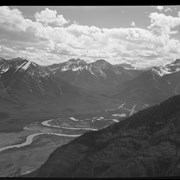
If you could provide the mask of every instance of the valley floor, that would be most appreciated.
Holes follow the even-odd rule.
[[[13,132],[7,133],[0,133],[0,177],[12,177],[21,175],[32,171],[36,169],[45,162],[48,157],[56,148],[68,143],[77,137],[88,131],[94,130],[95,131],[102,128],[109,126],[110,124],[118,122],[135,113],[136,105],[131,106],[131,108],[126,105],[126,103],[124,103],[113,109],[107,109],[84,115],[80,115],[75,117],[71,117],[51,119],[39,122],[35,122],[27,125],[23,128],[23,131],[17,133]],[[137,107],[137,108],[144,108],[142,107]]]

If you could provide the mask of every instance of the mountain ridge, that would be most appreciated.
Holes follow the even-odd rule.
[[[107,95],[111,94],[115,92],[118,84],[132,78],[140,73],[140,71],[134,70],[128,70],[120,66],[114,65],[111,64],[103,59],[100,59],[96,61],[91,63],[87,63],[83,60],[75,59],[54,65],[52,65],[48,67],[49,71],[53,73],[57,78],[63,79],[71,84],[84,89],[91,92],[97,93],[103,95]]]

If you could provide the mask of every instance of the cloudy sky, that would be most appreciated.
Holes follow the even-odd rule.
[[[180,6],[8,6],[0,6],[0,57],[7,58],[23,57],[42,65],[46,65],[63,62],[71,58],[81,58],[89,62],[102,58],[113,64],[122,63],[128,63],[139,68],[145,68],[151,66],[157,66],[167,64],[180,57]]]

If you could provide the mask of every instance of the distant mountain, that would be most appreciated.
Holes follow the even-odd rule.
[[[106,99],[102,97],[99,97],[95,94],[91,94],[80,88],[72,85],[65,81],[54,76],[47,68],[34,63],[25,59],[17,58],[16,59],[8,60],[1,59],[0,62],[0,116],[5,113],[7,117],[11,117],[11,119],[21,118],[23,119],[26,117],[34,120],[38,117],[55,117],[73,114],[76,113],[88,112],[103,108],[112,104],[108,101],[110,104],[105,103]],[[5,124],[3,126],[2,123],[0,129],[8,129],[9,123],[7,119],[3,119],[5,120],[0,122]],[[25,121],[19,124],[23,124]]]
[[[170,64],[169,63],[166,67],[170,70],[168,71],[172,73],[169,73],[163,76],[162,78],[168,82],[168,83],[172,88],[175,95],[180,94],[180,80],[179,82],[180,78],[180,59],[177,59],[177,60]]]
[[[74,87],[73,87],[62,80],[56,78],[49,73],[48,72],[45,67],[40,66],[35,63],[29,61],[24,59],[14,59],[6,61],[2,61],[0,64],[0,75],[1,91],[5,93],[7,96],[5,97],[21,99],[23,97],[27,99],[27,98],[31,98],[31,101],[34,97],[39,99],[43,98],[47,99],[54,98],[63,98],[63,96],[73,96],[73,93],[76,97],[78,93],[80,94],[79,89]],[[0,94],[1,97],[3,97],[3,94]]]
[[[113,65],[102,59],[98,60],[95,62],[91,63],[87,63],[83,60],[79,59],[70,59],[69,61],[62,63],[58,64],[54,64],[48,67],[49,71],[51,71],[56,77],[64,80],[77,87],[83,88],[87,91],[93,92],[104,95],[112,94],[117,91],[116,90],[117,86],[118,85],[127,80],[131,79],[139,74],[139,71],[132,69],[134,70],[128,70],[120,66],[117,66]]]
[[[64,96],[67,102],[70,98],[77,98],[76,92],[81,96],[87,94],[93,94],[96,96],[102,95],[106,97],[110,97],[125,101],[132,101],[137,103],[154,104],[164,100],[174,95],[179,94],[180,90],[179,75],[180,77],[180,60],[177,60],[163,67],[154,67],[145,71],[143,70],[127,69],[119,65],[113,65],[102,59],[92,63],[87,63],[81,59],[71,59],[66,62],[58,64],[54,64],[46,67],[37,65],[38,64],[19,58],[8,60],[0,59],[0,98],[9,98],[9,100],[18,99],[22,100],[22,98],[31,100],[33,99],[50,99],[54,98],[55,100],[64,99]]]
[[[153,68],[155,72],[161,76],[163,76],[169,74],[175,73],[180,71],[180,59],[178,59],[173,62],[164,66],[156,67]]]
[[[176,61],[163,67],[154,67],[144,72],[132,79],[125,82],[119,86],[117,95],[113,96],[116,98],[121,99],[137,102],[141,102],[149,104],[155,104],[168,98],[174,95],[176,95],[180,93],[180,85],[179,81],[180,73],[180,61],[176,59]]]
[[[62,94],[62,90],[60,84],[61,83],[57,83],[56,79],[46,72],[44,68],[36,64],[31,62],[24,59],[15,59],[7,61],[4,61],[0,62],[0,75],[1,91],[2,91],[11,97],[18,97],[22,98],[23,96],[26,98],[30,97],[39,98],[45,98],[49,96],[61,96]],[[1,93],[0,95],[2,97],[3,97]]]
[[[180,96],[174,96],[166,101],[145,110],[141,111],[126,119],[101,130],[94,132],[88,132],[55,150],[49,157],[48,159],[40,168],[33,172],[23,176],[30,177],[165,177],[180,176],[179,165],[179,148],[180,140],[179,142],[180,121]]]
[[[124,86],[119,87],[119,92],[117,96],[116,97],[120,99],[128,100],[132,100],[137,103],[139,102],[143,102],[149,104],[154,104],[166,99],[172,95],[171,87],[165,80],[161,78],[161,76],[156,73],[152,68],[151,70],[144,72],[138,76],[131,80],[127,81],[122,85]]]

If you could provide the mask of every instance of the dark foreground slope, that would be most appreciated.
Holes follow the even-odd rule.
[[[128,118],[107,128],[94,132],[88,132],[66,145],[62,146],[54,151],[49,157],[45,164],[42,166],[37,170],[25,176],[42,177],[133,177],[146,176],[150,177],[157,176],[180,176],[180,158],[179,154],[180,142],[180,96],[175,96],[160,104],[139,112]]]

